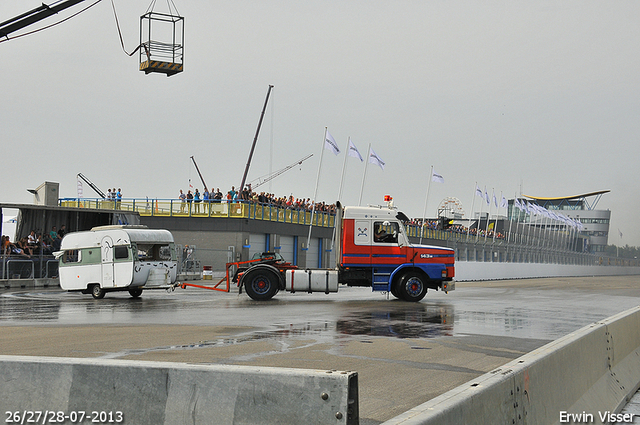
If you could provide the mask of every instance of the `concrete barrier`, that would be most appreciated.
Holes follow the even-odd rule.
[[[585,327],[521,357],[497,369],[414,408],[384,423],[384,425],[485,424],[491,423],[512,424],[601,423],[616,421],[623,422],[632,419],[616,415],[636,391],[640,383],[640,306]]]
[[[358,396],[357,373],[350,372],[216,365],[198,365],[162,362],[60,358],[10,356],[0,356],[0,412],[4,415],[5,423],[27,423],[35,418],[31,412],[41,412],[38,423],[42,423],[45,410],[57,418],[58,412],[70,416],[65,423],[90,423],[94,416],[110,419],[95,422],[101,423],[156,424],[358,424]],[[81,415],[85,417],[84,421],[79,420]]]
[[[55,278],[37,278],[35,279],[6,279],[0,280],[0,289],[9,289],[32,288],[59,288],[59,279]]]
[[[595,265],[587,266],[555,264],[527,263],[474,262],[466,261],[456,261],[455,281],[473,281],[530,278],[559,277],[606,276],[640,275],[640,267],[622,266],[601,266]],[[0,289],[6,289],[48,287],[59,287],[59,280],[51,278],[45,279],[30,279],[0,280]],[[204,276],[200,273],[185,273],[178,276],[178,281],[199,280]],[[225,276],[225,272],[211,271],[212,280],[218,280]],[[236,287],[232,286],[232,290]]]
[[[472,281],[527,278],[561,277],[604,276],[640,275],[640,267],[606,266],[599,266],[595,265],[589,266],[577,265],[527,263],[474,262],[463,261],[456,261],[455,266],[456,281]]]

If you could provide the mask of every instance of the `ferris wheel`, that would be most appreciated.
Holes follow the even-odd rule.
[[[450,218],[459,217],[463,217],[465,213],[462,204],[460,200],[454,197],[447,197],[441,201],[438,207],[438,216],[444,216]]]

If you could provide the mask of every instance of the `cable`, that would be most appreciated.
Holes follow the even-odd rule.
[[[175,15],[180,16],[180,14],[176,7],[174,2],[172,1],[174,0],[167,0],[167,3],[169,14],[173,16],[174,14],[171,6],[173,5],[173,9],[175,9]],[[152,0],[146,12],[147,13],[151,12],[152,13],[153,13],[155,6],[156,0]]]
[[[116,11],[115,6],[114,0],[111,0],[113,10],[116,24],[123,51],[129,56],[133,56],[143,45],[141,44],[136,47],[136,49],[130,53],[127,52],[124,43]],[[149,56],[148,50],[147,52],[147,56]],[[146,50],[146,45],[145,48]]]
[[[152,0],[146,12],[147,13],[152,12],[155,6],[155,4],[156,0]]]
[[[9,38],[8,36],[4,39],[0,40],[0,43],[19,38],[39,32],[46,29],[50,28],[66,21],[76,16],[94,6],[103,0],[96,0],[94,3],[79,11],[73,14],[68,17],[57,22],[38,29]]]
[[[180,14],[175,5],[173,1],[174,0],[167,0],[167,2],[169,9],[171,15],[173,15],[172,11],[171,10],[171,6],[170,8],[169,1],[170,1],[173,6],[174,10],[175,8],[176,15],[180,16]]]

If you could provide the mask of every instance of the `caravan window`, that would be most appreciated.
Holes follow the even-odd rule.
[[[118,260],[121,259],[128,259],[129,255],[129,251],[127,246],[115,246],[114,249],[114,259]]]
[[[171,260],[171,250],[169,245],[165,244],[137,244],[138,259],[144,261],[167,261]]]
[[[159,259],[164,261],[168,261],[171,260],[171,250],[169,245],[159,245],[158,248]]]
[[[80,262],[80,251],[78,250],[65,250],[63,256],[63,263],[76,263]]]

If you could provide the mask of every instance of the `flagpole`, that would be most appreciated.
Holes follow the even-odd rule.
[[[341,178],[337,200],[340,201],[342,196],[344,177],[345,175],[347,159],[349,151],[350,143],[350,137],[348,137],[347,148],[346,146],[345,154],[345,158],[343,162],[343,166],[342,171]],[[334,223],[333,231],[332,232],[331,247],[330,251],[332,252],[333,250],[335,238],[336,229],[335,224],[337,223]]]
[[[345,158],[343,162],[343,165],[341,178],[338,196],[338,200],[341,201],[342,193],[343,189],[343,185],[346,168],[347,158],[349,155],[350,137],[348,137],[347,148],[346,146],[345,154]]]
[[[542,206],[539,206],[539,210],[540,214],[545,218],[542,219],[541,226],[540,244],[539,245],[544,252],[546,241],[546,232],[547,228],[546,224],[546,216]]]
[[[530,237],[531,233],[532,221],[532,215],[530,211],[529,205],[526,206],[526,211],[529,216],[529,227],[527,233],[527,246],[528,246],[530,241],[531,241]],[[529,204],[528,200],[527,203]]]
[[[489,198],[488,207],[489,205],[487,220],[486,225],[484,238],[485,240],[485,245],[486,243],[487,237],[490,219],[491,207],[491,198]],[[494,194],[494,188],[492,188],[492,197]]]
[[[569,242],[569,233],[567,224],[565,220],[563,219],[561,220],[564,226],[564,233],[563,240],[564,238],[563,245],[563,250],[565,251],[565,255],[568,250]]]
[[[552,217],[548,209],[545,208],[547,221],[545,225],[547,229],[547,250],[552,257],[553,255],[553,244],[554,240],[553,236],[554,236],[552,228]]]
[[[479,217],[477,226],[478,236],[482,236],[478,233],[481,232],[481,228],[480,227],[483,210],[484,205],[483,205],[486,201],[485,195],[488,196],[487,192],[486,191],[486,184],[484,187],[484,193],[482,197],[483,198],[483,202],[481,204],[481,208],[479,213]]]
[[[430,185],[433,175],[433,166],[432,164],[430,171],[428,182],[428,187],[426,192],[424,210],[423,215],[423,219],[420,231],[420,235],[419,244],[422,244],[423,233],[424,225],[426,221],[427,203],[430,189]]]
[[[313,200],[312,203],[311,221],[310,223],[307,242],[307,251],[309,248],[309,244],[310,242],[314,216],[315,210],[316,200],[320,174],[323,157],[324,152],[325,148],[324,145],[326,140],[328,127],[325,127],[324,137],[322,143],[320,160],[318,170]]]
[[[496,218],[494,222],[494,230],[493,243],[495,243],[495,240],[497,232],[497,221],[498,219],[500,206],[497,204],[497,200],[496,203],[497,210],[496,214]],[[502,190],[500,193],[501,199],[501,204],[502,202]]]
[[[554,211],[552,214],[551,220],[552,218],[552,224],[554,228],[553,246],[553,250],[557,252],[560,248],[561,242],[561,236],[560,229],[558,224],[557,215]]]
[[[514,212],[516,207],[515,204],[515,197],[514,199],[514,203],[512,209],[512,213],[510,217],[509,217],[510,221],[508,235],[507,240],[507,244],[509,244],[511,236],[511,232],[513,219],[513,212]],[[509,216],[508,210],[508,203],[507,206],[507,216]]]
[[[360,195],[359,199],[358,206],[361,206],[361,202],[363,194],[363,190],[366,174],[369,161],[371,153],[371,143],[369,143],[368,149],[367,160],[365,164],[365,169],[364,169],[362,181]]]
[[[475,200],[476,195],[477,197],[477,189],[478,191],[477,180],[474,191],[474,194],[472,198],[472,204],[469,221],[469,225],[467,227],[467,244],[469,239],[469,235],[471,224],[471,220],[473,219],[473,215]]]
[[[548,245],[549,239],[547,234],[548,232],[548,218],[549,218],[547,209],[544,207],[540,207],[543,208],[543,212],[544,218],[545,216],[544,223],[543,240],[542,247],[544,250],[548,250]]]
[[[482,198],[483,200],[480,205],[480,210],[479,212],[478,219],[476,227],[476,239],[475,243],[477,243],[480,241],[481,233],[482,230],[480,226],[481,225],[481,221],[485,199],[484,195],[483,193]],[[486,185],[485,187],[485,193],[486,191]]]
[[[540,220],[539,223],[540,230],[539,231],[539,241],[538,245],[539,251],[542,247],[543,233],[544,227],[543,228],[544,223],[544,220]],[[543,215],[541,209],[542,208],[539,204],[537,208],[538,215]]]
[[[555,217],[555,211],[552,216],[552,224],[554,227],[554,238],[553,249],[554,251],[558,251],[560,247],[560,234],[559,227],[557,223],[557,219]]]

